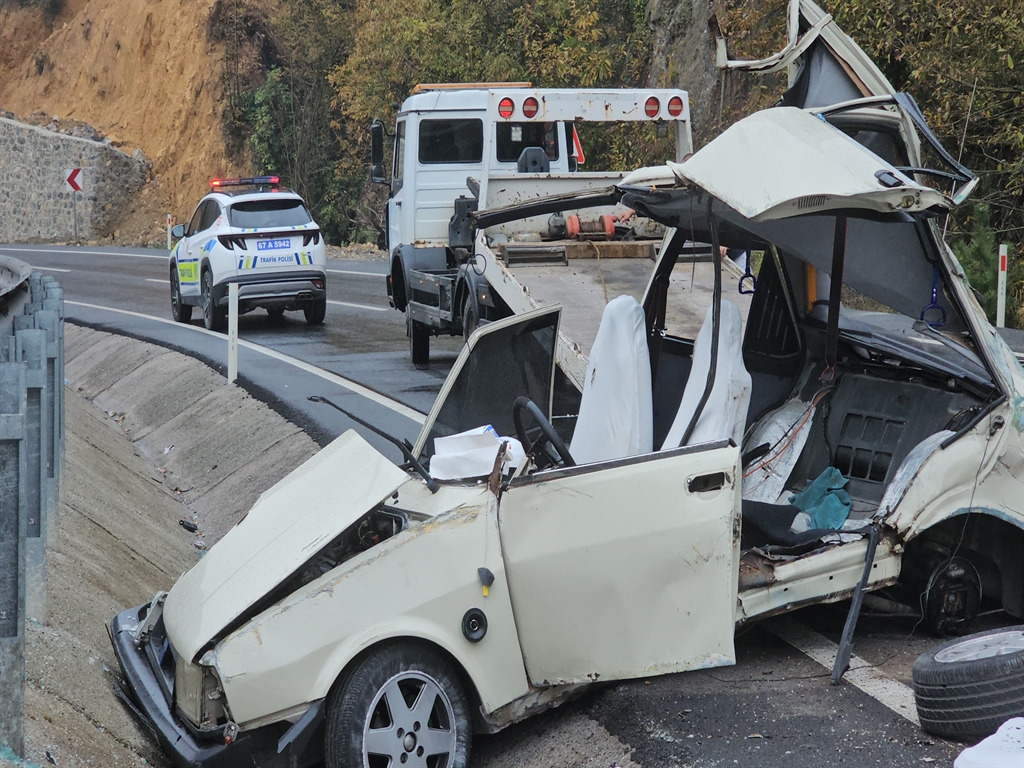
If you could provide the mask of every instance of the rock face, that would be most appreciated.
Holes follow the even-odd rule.
[[[650,84],[655,87],[678,87],[686,89],[690,95],[692,128],[695,146],[699,147],[713,137],[715,118],[719,101],[719,76],[714,59],[714,43],[709,26],[714,15],[712,5],[708,0],[648,0],[645,17],[652,33],[652,56],[649,76]]]
[[[130,156],[103,141],[70,135],[0,117],[0,242],[68,241],[74,238],[76,208],[79,239],[88,240],[107,236],[128,211],[135,195],[147,179],[150,164],[140,150]],[[73,201],[71,189],[65,184],[66,169],[82,168],[76,180],[82,188]]]

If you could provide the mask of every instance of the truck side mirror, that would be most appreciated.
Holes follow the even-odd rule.
[[[384,124],[375,119],[371,125],[371,181],[374,183],[387,183],[386,174],[386,170],[384,164]]]

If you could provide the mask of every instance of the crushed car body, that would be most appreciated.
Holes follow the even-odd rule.
[[[492,732],[565,699],[593,681],[626,679],[734,664],[734,627],[755,619],[886,587],[916,606],[936,633],[960,632],[984,604],[1024,618],[1024,371],[980,308],[937,223],[973,179],[935,154],[958,187],[951,195],[930,186],[917,135],[923,123],[910,100],[861,89],[851,104],[790,104],[743,119],[684,163],[639,169],[607,194],[668,229],[643,300],[621,296],[608,304],[589,359],[584,390],[574,403],[553,403],[558,305],[481,326],[461,351],[410,454],[428,468],[438,440],[489,425],[499,437],[489,474],[426,484],[413,467],[397,468],[350,431],[264,494],[246,517],[169,591],[112,619],[112,641],[127,682],[126,697],[149,723],[176,765],[398,765],[465,766],[474,732]],[[719,267],[712,306],[695,340],[673,335],[673,273],[690,270],[682,255],[693,241],[736,249],[763,254],[747,318],[723,295]],[[478,223],[558,211],[563,198],[479,213]],[[504,445],[515,437],[530,457],[513,468]],[[850,42],[825,50],[836,60],[864,55]],[[625,420],[608,395],[635,397]],[[874,302],[869,310],[847,306],[851,291]],[[805,27],[814,5],[803,2],[796,17]]]

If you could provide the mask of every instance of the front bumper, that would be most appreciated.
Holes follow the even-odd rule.
[[[168,701],[145,652],[136,645],[134,632],[149,608],[148,603],[121,612],[111,620],[110,629],[112,645],[128,689],[119,691],[130,700],[126,702],[153,734],[176,768],[277,768],[292,765],[289,748],[278,754],[278,743],[288,724],[276,724],[240,733],[229,746],[220,741],[208,741],[196,736],[179,718]]]

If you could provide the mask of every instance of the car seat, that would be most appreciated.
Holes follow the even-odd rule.
[[[686,444],[691,445],[699,443],[731,438],[739,447],[742,443],[751,391],[751,377],[744,364],[742,354],[742,319],[738,309],[731,301],[723,300],[721,305],[720,324],[721,328],[715,379],[710,395]],[[712,307],[708,311],[694,345],[692,366],[676,416],[662,445],[662,449],[678,448],[703,395],[711,363],[712,325]]]
[[[643,310],[633,297],[622,295],[607,304],[590,354],[578,417],[570,448],[574,460],[580,464],[650,453],[653,449],[653,407],[650,359],[647,345],[645,316]]]

